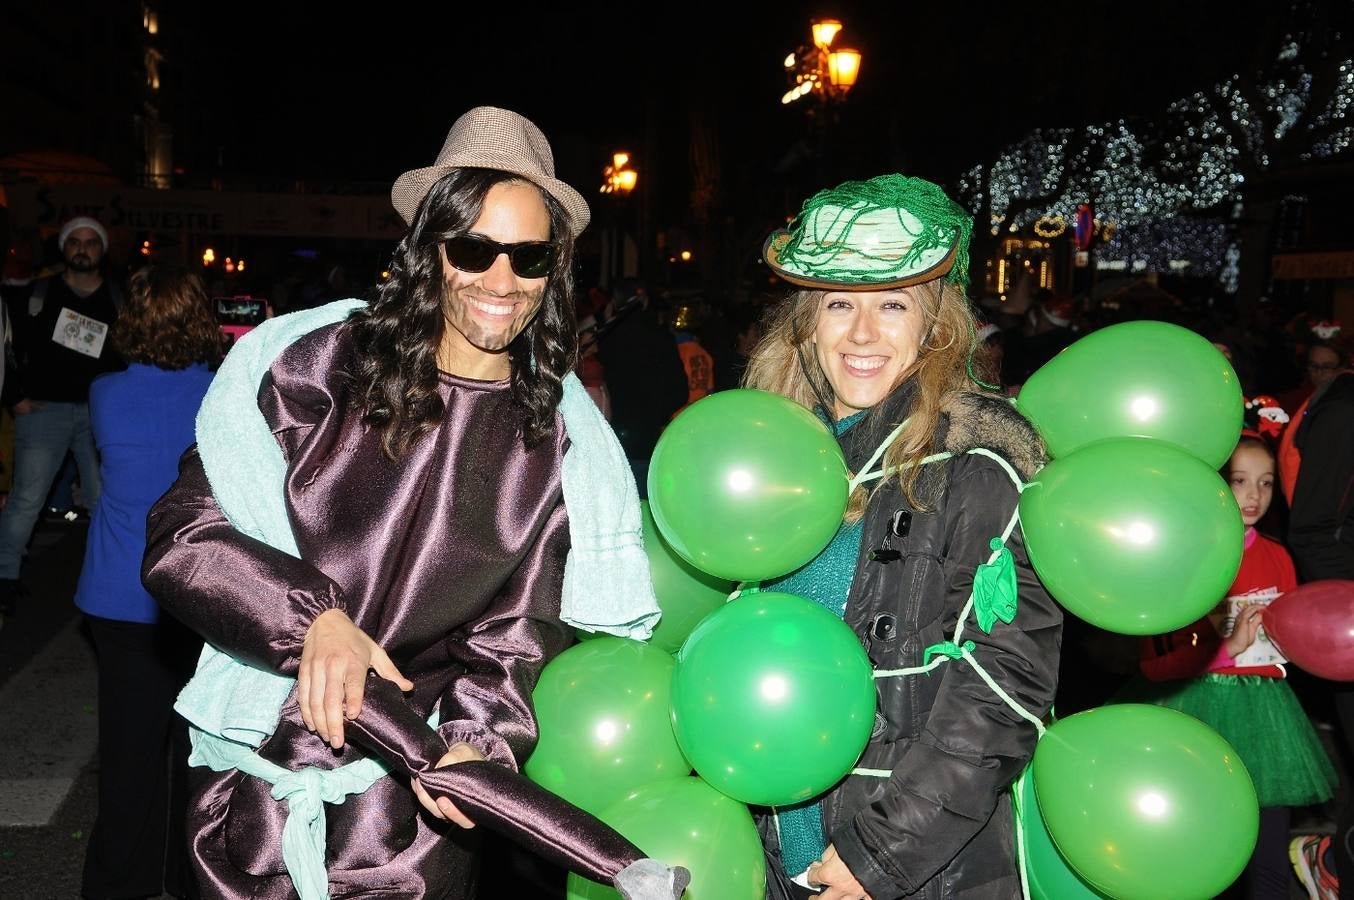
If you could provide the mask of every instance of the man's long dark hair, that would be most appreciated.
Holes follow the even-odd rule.
[[[418,209],[409,230],[394,252],[388,281],[379,286],[373,303],[350,318],[357,358],[350,373],[356,400],[365,408],[364,422],[383,430],[382,446],[392,460],[404,454],[421,436],[435,429],[444,415],[444,405],[437,391],[437,351],[448,324],[442,307],[447,292],[439,250],[440,241],[467,233],[480,216],[485,197],[495,184],[522,179],[497,170],[465,168],[452,171],[434,184]],[[551,223],[551,239],[559,244],[537,314],[508,347],[513,402],[523,411],[522,435],[526,446],[533,447],[551,433],[562,392],[562,378],[576,365],[577,331],[572,272],[573,244],[566,212],[554,198],[542,191]]]

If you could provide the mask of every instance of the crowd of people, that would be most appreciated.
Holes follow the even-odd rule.
[[[627,280],[605,290],[574,285],[574,242],[590,220],[584,197],[555,176],[549,141],[528,120],[482,106],[457,120],[433,163],[400,176],[391,199],[407,226],[384,280],[362,302],[324,297],[276,320],[228,357],[201,279],[174,265],[151,263],[122,284],[104,274],[109,235],[98,220],[77,217],[60,229],[61,271],[8,292],[4,401],[16,423],[12,485],[0,515],[0,616],[24,614],[23,553],[68,457],[93,518],[76,596],[98,653],[101,785],[82,884],[85,897],[291,897],[307,877],[334,896],[467,897],[503,872],[481,872],[477,822],[436,773],[449,766],[521,768],[537,738],[530,693],[543,666],[575,640],[571,626],[644,638],[656,612],[625,511],[638,508],[659,435],[690,403],[740,385],[780,394],[812,410],[837,437],[856,483],[838,533],[816,559],[773,585],[828,607],[858,634],[877,670],[907,670],[964,623],[975,573],[1004,533],[1020,614],[969,630],[974,665],[950,665],[928,679],[880,678],[877,723],[856,775],[817,798],[759,815],[771,898],[1020,897],[1010,791],[1039,738],[1029,721],[1131,698],[1176,707],[1210,723],[1234,745],[1258,785],[1262,832],[1237,896],[1287,898],[1292,865],[1313,899],[1354,896],[1348,801],[1331,836],[1293,833],[1293,809],[1330,803],[1339,779],[1317,725],[1354,738],[1354,702],[1347,687],[1288,675],[1258,627],[1262,605],[1305,581],[1354,576],[1354,370],[1337,324],[1300,317],[1262,334],[1207,313],[1186,321],[1232,361],[1247,399],[1247,424],[1224,471],[1248,531],[1241,571],[1214,613],[1172,634],[1128,642],[1065,615],[1034,573],[1019,530],[1007,533],[1021,487],[1048,459],[1039,435],[1008,400],[1049,358],[1107,321],[1090,299],[1040,291],[1011,306],[970,301],[969,216],[933,183],[893,174],[823,190],[765,244],[765,264],[786,287],[780,296],[728,307]],[[587,861],[635,900],[679,897],[689,873],[648,859],[600,834]],[[304,773],[330,805],[304,867],[290,836],[302,793],[288,773]],[[272,673],[282,686],[271,707],[253,687],[247,704],[229,666]],[[190,677],[199,698],[220,691],[222,710],[173,708]],[[193,670],[205,640],[228,668]]]

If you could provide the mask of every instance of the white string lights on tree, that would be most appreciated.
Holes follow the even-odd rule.
[[[1316,27],[1286,40],[1267,71],[1259,76],[1236,75],[1170,104],[1158,121],[1131,125],[1123,120],[1075,129],[1035,129],[989,164],[974,166],[959,179],[957,193],[994,236],[1031,229],[1044,240],[1062,235],[1055,222],[1072,222],[1079,204],[1092,201],[1098,220],[1116,225],[1119,232],[1098,250],[1100,259],[1160,271],[1179,270],[1214,275],[1235,286],[1240,246],[1229,234],[1228,222],[1239,219],[1247,185],[1268,171],[1346,153],[1354,142],[1354,59],[1346,36]]]

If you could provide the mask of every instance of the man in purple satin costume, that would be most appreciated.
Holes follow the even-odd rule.
[[[283,767],[332,769],[373,753],[394,764],[428,757],[427,728],[396,707],[404,702],[420,717],[439,709],[440,765],[484,758],[516,770],[538,737],[529,697],[542,667],[571,642],[569,630],[558,620],[562,572],[570,543],[560,464],[568,442],[558,414],[562,379],[575,363],[576,339],[571,273],[574,241],[589,219],[585,201],[554,176],[549,144],[533,124],[508,111],[480,107],[458,120],[434,166],[402,174],[391,195],[409,227],[374,303],[343,322],[311,332],[283,350],[263,379],[256,401],[286,457],[285,501],[301,558],[295,558],[233,529],[214,500],[195,448],[183,457],[178,481],[151,511],[144,581],[164,606],[220,649],[299,680],[276,729],[258,753]],[[443,795],[435,799],[413,778],[388,777],[327,811],[329,896],[462,898],[474,894],[476,835],[466,814]],[[197,769],[188,839],[206,896],[275,900],[295,896],[279,850],[285,811],[257,777]],[[380,678],[363,690],[370,669]]]

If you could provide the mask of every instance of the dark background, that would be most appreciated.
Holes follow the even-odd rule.
[[[613,4],[385,3],[338,14],[335,5],[269,3],[187,4],[162,14],[167,29],[186,45],[168,61],[190,103],[192,122],[176,131],[176,156],[189,175],[218,170],[322,180],[389,183],[402,170],[430,163],[454,117],[475,104],[512,107],[537,122],[557,146],[563,174],[591,191],[612,148],[629,148],[642,175],[663,175],[663,207],[681,205],[693,118],[718,136],[725,180],[742,190],[778,180],[776,169],[810,133],[801,102],[782,107],[784,55],[808,40],[810,18],[830,15],[846,23],[837,41],[863,52],[862,74],[830,139],[835,175],[868,177],[890,167],[944,183],[992,156],[1030,129],[1159,114],[1169,102],[1272,55],[1289,17],[1287,4],[1262,4],[1259,13],[1217,2],[1103,2],[1023,4],[791,3],[771,4]],[[645,159],[638,152],[648,136],[659,156]]]

